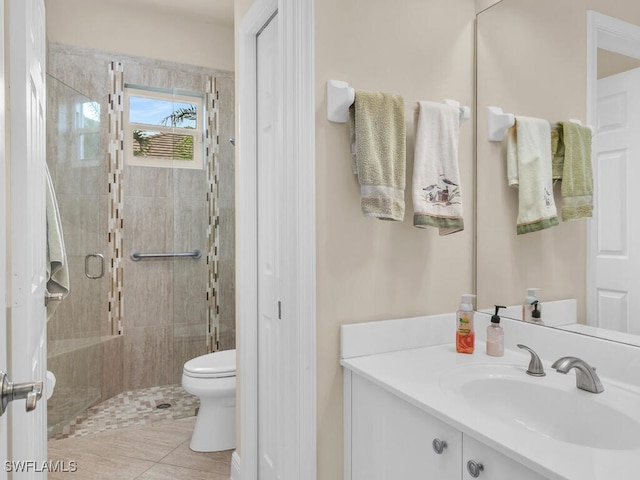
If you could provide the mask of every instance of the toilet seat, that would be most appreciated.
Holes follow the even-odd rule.
[[[236,349],[231,350],[221,351],[199,356],[188,361],[184,364],[183,374],[189,377],[196,378],[216,378],[233,377],[236,373]]]

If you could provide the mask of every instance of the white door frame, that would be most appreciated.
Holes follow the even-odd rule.
[[[315,195],[314,54],[313,0],[256,0],[239,26],[239,102],[237,222],[237,321],[239,357],[238,368],[240,399],[240,457],[235,454],[232,472],[240,473],[242,480],[257,480],[258,454],[257,299],[257,230],[256,60],[256,35],[277,11],[280,27],[278,46],[283,68],[278,73],[284,86],[282,100],[282,151],[288,183],[295,186],[293,197],[285,200],[293,209],[289,234],[294,241],[286,247],[290,253],[286,259],[285,273],[291,276],[283,296],[283,303],[289,311],[296,333],[284,347],[282,354],[296,363],[296,375],[291,380],[287,403],[292,406],[283,431],[294,437],[285,440],[286,444],[295,446],[282,457],[284,480],[314,480],[316,476],[316,370]]]
[[[7,346],[8,339],[6,326],[7,296],[8,259],[7,252],[7,195],[3,193],[0,197],[0,370],[7,372]],[[0,184],[3,192],[9,192],[10,183],[6,158],[6,140],[5,119],[6,111],[5,94],[6,88],[4,62],[4,55],[5,35],[4,22],[5,0],[0,0],[0,40],[1,44],[0,53],[0,92]],[[7,415],[3,415],[0,419],[0,459],[8,459],[8,428]],[[0,465],[0,480],[6,480],[8,476],[4,465]]]
[[[587,11],[587,124],[596,126],[597,92],[597,50],[601,48],[631,57],[640,59],[640,30],[637,26],[609,16],[593,11]],[[597,191],[596,186],[597,178],[594,177],[594,221],[588,223],[587,232],[587,324],[597,326],[597,304],[595,292],[596,281],[595,276],[595,266],[592,260],[591,250],[597,246],[597,225]]]

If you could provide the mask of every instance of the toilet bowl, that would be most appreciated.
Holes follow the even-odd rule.
[[[234,449],[236,440],[235,417],[236,363],[236,349],[206,354],[187,361],[184,365],[182,379],[182,385],[185,391],[200,398],[200,404],[190,444],[191,450],[199,452],[210,452]]]

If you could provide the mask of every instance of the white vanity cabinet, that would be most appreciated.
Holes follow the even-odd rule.
[[[416,407],[357,375],[353,375],[351,394],[351,463],[351,475],[344,480],[423,480],[428,479],[449,480],[461,480],[462,433],[457,430],[423,412]],[[434,440],[440,442],[441,454],[436,453],[432,445]]]
[[[511,459],[419,409],[408,401],[345,369],[345,480],[470,480],[477,478],[484,480],[543,480],[547,477],[541,476]]]

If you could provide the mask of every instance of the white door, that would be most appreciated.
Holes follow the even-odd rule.
[[[635,182],[640,176],[640,80],[640,68],[598,80],[597,88],[596,131],[593,143],[594,197],[594,213],[591,234],[591,278],[589,290],[589,324],[612,330],[640,334],[640,321],[634,313],[640,308],[640,242],[629,240],[640,238],[640,219],[635,209],[640,205],[640,190]]]
[[[278,51],[277,47],[278,19],[276,14],[257,36],[257,174],[258,246],[258,479],[263,480],[281,479],[280,465],[281,461],[279,444],[283,438],[280,428],[283,422],[282,403],[278,397],[284,392],[281,364],[281,339],[282,331],[279,295],[282,286],[281,282],[282,266],[281,237],[282,191],[284,185],[282,181],[283,166],[281,160],[279,136],[279,86],[277,80]]]
[[[43,0],[9,0],[8,36],[10,44],[9,61],[10,111],[8,117],[10,128],[10,148],[9,153],[11,194],[8,209],[10,226],[7,234],[10,239],[10,296],[7,300],[10,312],[10,332],[8,337],[9,379],[15,383],[44,381],[46,372],[46,319],[44,303],[46,230],[45,209],[45,43],[45,13]],[[47,475],[39,472],[46,458],[46,401],[44,395],[33,412],[26,413],[25,400],[13,401],[7,413],[10,434],[7,440],[9,458],[15,462],[24,462],[22,471],[14,470],[13,478],[43,478]],[[4,441],[7,433],[3,429]]]

